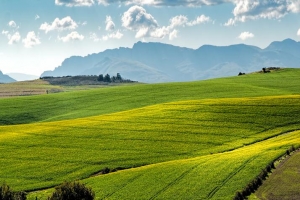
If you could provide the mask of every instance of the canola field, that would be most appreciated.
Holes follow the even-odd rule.
[[[230,199],[260,173],[262,169],[292,146],[299,146],[300,114],[300,91],[296,86],[298,70],[287,69],[267,76],[260,74],[247,75],[243,79],[236,77],[189,83],[175,83],[152,85],[142,85],[100,89],[83,92],[74,92],[32,97],[26,97],[0,101],[0,106],[11,105],[1,117],[3,124],[0,128],[0,181],[5,182],[16,190],[34,191],[28,194],[28,199],[46,199],[51,194],[52,188],[66,180],[81,180],[96,191],[96,199]],[[104,175],[96,174],[106,167],[110,169],[125,169]],[[29,116],[38,116],[30,119],[17,117],[17,113],[25,113]],[[44,109],[46,105],[51,107],[52,116]],[[77,101],[83,97],[87,99],[79,106]],[[163,95],[161,91],[163,87],[170,92]],[[281,86],[274,78],[282,77]],[[210,86],[211,90],[204,88],[202,84]],[[106,96],[109,101],[102,105]],[[25,102],[33,102],[25,107]],[[68,102],[63,101],[64,94]],[[39,106],[41,114],[37,115]],[[55,105],[54,100],[60,99]],[[64,109],[64,115],[59,109]],[[173,86],[179,90],[172,90]],[[110,90],[112,96],[107,95]],[[232,88],[228,86],[231,81]],[[14,107],[11,102],[16,102]],[[25,109],[20,109],[22,104]],[[5,114],[7,119],[2,118]]]

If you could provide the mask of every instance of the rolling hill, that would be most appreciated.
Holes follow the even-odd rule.
[[[96,191],[96,199],[230,199],[260,173],[262,169],[292,146],[299,147],[300,111],[299,69],[284,69],[268,73],[255,73],[246,75],[202,81],[179,83],[149,84],[116,87],[36,96],[0,99],[1,118],[0,135],[1,162],[0,181],[4,181],[17,190],[35,191],[29,194],[28,199],[45,199],[53,191],[52,187],[66,180],[81,180]],[[122,170],[104,175],[98,175],[105,168]]]
[[[83,57],[79,56],[75,56],[65,59],[62,64],[52,71],[46,71],[40,76],[56,76],[79,75],[86,75],[111,74],[121,73],[123,77],[136,81],[150,83],[182,81],[190,81],[237,75],[240,72],[247,72],[257,71],[265,67],[292,67],[296,68],[300,67],[300,43],[290,39],[271,43],[267,48],[263,49],[257,47],[242,44],[227,46],[217,46],[205,45],[197,49],[192,49],[180,47],[159,43],[147,43],[139,42],[134,44],[132,48],[121,48],[108,50]]]

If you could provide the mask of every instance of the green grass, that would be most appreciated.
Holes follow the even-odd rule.
[[[284,153],[287,147],[292,144],[299,144],[298,140],[300,132],[295,132],[270,139],[248,146],[240,148],[230,152],[208,155],[187,159],[173,161],[150,165],[143,167],[121,171],[105,175],[89,178],[82,181],[92,187],[96,193],[96,199],[232,199],[236,191],[240,190],[258,174],[269,163],[280,155]],[[44,199],[51,194],[52,190],[46,190],[29,194],[29,199],[34,199],[37,197]]]
[[[299,192],[300,184],[300,176],[299,172],[300,166],[300,152],[298,151],[289,158],[282,164],[280,163],[276,170],[273,171],[268,180],[265,181],[263,185],[259,188],[255,194],[259,199],[268,199],[281,200],[300,199],[300,190]]]
[[[271,97],[251,98],[187,101],[156,105],[128,111],[94,117],[71,120],[39,123],[24,125],[2,126],[0,134],[1,158],[1,178],[17,189],[24,189],[28,190],[55,185],[67,179],[85,178],[105,167],[113,168],[120,167],[134,167],[178,159],[182,159],[226,151],[247,145],[284,132],[298,129],[300,121],[300,96],[287,96],[283,97]]]
[[[215,98],[244,97],[252,97],[276,95],[300,94],[299,81],[300,69],[285,69],[274,73],[264,74],[256,74],[226,78],[195,82],[158,84],[140,85],[106,88],[84,91],[73,92],[35,96],[4,99],[0,99],[0,124],[5,125],[12,124],[29,123],[43,121],[53,121],[67,119],[72,119],[116,112],[152,105],[163,103],[176,101]]]
[[[0,100],[0,119],[2,126],[0,126],[0,182],[4,181],[16,190],[35,190],[54,186],[66,180],[81,179],[94,189],[98,199],[175,199],[231,199],[237,190],[241,190],[251,180],[271,161],[283,153],[292,145],[299,145],[300,115],[300,95],[299,82],[300,70],[286,69],[275,73],[257,74],[196,82],[126,86],[38,96],[6,99]],[[106,175],[88,178],[93,174],[106,167],[112,169],[121,167],[130,169]],[[30,194],[30,199],[35,199],[35,195],[46,198],[51,190]]]

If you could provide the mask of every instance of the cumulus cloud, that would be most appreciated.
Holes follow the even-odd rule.
[[[8,44],[10,45],[18,43],[20,41],[21,37],[19,32],[17,32],[12,35],[7,35],[9,36],[9,40]]]
[[[106,22],[105,20],[106,26],[106,31],[113,31],[115,29],[115,25],[111,17],[112,16],[106,16]]]
[[[77,31],[74,31],[64,37],[58,37],[58,39],[64,42],[77,41],[83,40],[84,38],[84,36],[79,34]]]
[[[173,30],[169,35],[169,40],[175,40],[173,39],[177,38],[178,31],[177,30]]]
[[[198,16],[195,20],[192,21],[187,23],[188,26],[194,26],[199,24],[203,24],[204,23],[209,22],[211,21],[210,17],[203,15]]]
[[[227,26],[235,25],[238,22],[244,22],[248,20],[254,20],[262,18],[267,19],[279,19],[283,17],[289,13],[295,13],[300,11],[300,0],[263,0],[265,1],[257,0],[232,0],[235,6],[233,13],[234,17],[229,19],[224,25]]]
[[[40,30],[44,30],[47,34],[49,31],[58,30],[60,31],[65,30],[73,30],[77,28],[78,26],[76,22],[69,16],[66,17],[61,19],[57,18],[51,23],[53,24],[48,24],[47,22],[43,23],[40,27]]]
[[[8,44],[11,45],[18,43],[20,41],[21,37],[19,32],[12,33],[12,34],[5,30],[2,30],[1,34],[6,36],[8,40]]]
[[[106,41],[109,39],[120,39],[124,36],[123,35],[119,30],[113,33],[108,34],[102,37],[103,40]]]
[[[297,34],[297,36],[300,36],[300,29],[298,29]]]
[[[17,25],[14,21],[10,21],[8,24],[9,27],[16,28],[17,26]]]
[[[242,40],[246,40],[254,37],[254,34],[249,32],[242,32],[239,36],[238,38]]]
[[[28,32],[27,36],[22,41],[24,45],[24,47],[29,48],[31,48],[35,46],[40,44],[41,43],[39,38],[36,35],[34,31],[30,31],[32,32]]]
[[[9,34],[9,31],[3,30],[2,29],[2,34],[6,36]]]
[[[170,19],[170,23],[168,26],[164,26],[160,27],[154,17],[146,11],[143,7],[137,6],[132,6],[129,10],[124,13],[122,17],[122,26],[129,30],[137,32],[136,33],[135,37],[138,38],[150,37],[155,38],[163,38],[169,35],[169,39],[174,39],[177,35],[177,31],[173,30],[177,27],[192,26],[209,21],[210,21],[210,18],[204,15],[199,16],[194,21],[189,21],[186,16],[180,15],[174,17]],[[173,34],[170,36],[171,32]]]
[[[97,34],[93,32],[91,33],[90,34],[90,39],[94,41],[95,42],[101,41],[100,40],[100,39],[97,35]]]
[[[188,18],[186,16],[180,15],[178,16],[176,16],[170,19],[170,28],[173,28],[179,26],[183,26],[188,22]]]
[[[143,7],[137,6],[132,6],[123,14],[122,19],[122,26],[130,30],[134,30],[139,31],[140,29],[149,28],[154,28],[158,27],[158,23],[157,22],[151,14],[147,13],[145,9]]]
[[[78,6],[91,6],[95,3],[94,0],[55,0],[55,4],[58,5],[65,5],[69,7]]]

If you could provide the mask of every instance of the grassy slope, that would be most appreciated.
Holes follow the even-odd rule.
[[[300,153],[298,150],[298,152],[292,155],[284,164],[279,166],[271,175],[267,181],[261,186],[255,194],[260,199],[286,200],[299,199],[300,195],[300,190],[299,192],[300,184],[300,175],[299,171],[300,167]]]
[[[0,124],[13,124],[28,123],[40,121],[52,121],[99,115],[132,109],[150,105],[168,102],[187,100],[214,98],[241,97],[263,96],[293,94],[300,94],[299,83],[300,69],[286,69],[275,73],[247,75],[244,76],[218,79],[196,82],[142,85],[128,86],[112,88],[106,88],[86,91],[55,94],[7,99],[0,99]]]
[[[274,135],[299,128],[300,120],[300,96],[287,96],[283,97],[275,97],[205,100],[177,102],[158,105],[112,114],[80,119],[54,122],[49,122],[24,125],[3,126],[0,133],[1,159],[1,178],[18,189],[32,189],[54,185],[67,179],[85,178],[93,173],[106,167],[110,168],[139,166],[171,160],[188,158],[220,152],[232,149],[261,140]]]
[[[47,120],[51,122],[24,125],[4,126],[0,127],[0,146],[1,150],[0,161],[0,178],[17,189],[33,189],[55,185],[67,179],[84,178],[105,167],[128,167],[160,163],[162,164],[147,166],[160,166],[152,172],[144,175],[145,167],[131,170],[141,170],[141,179],[132,174],[130,170],[99,177],[100,182],[95,179],[86,180],[97,192],[98,197],[108,196],[113,199],[119,199],[124,195],[137,195],[148,186],[150,191],[145,193],[160,198],[168,198],[171,194],[186,195],[193,197],[219,198],[223,196],[230,199],[236,190],[242,188],[255,174],[254,169],[258,171],[292,144],[299,144],[298,140],[294,138],[284,140],[267,149],[259,156],[252,150],[261,148],[265,145],[223,159],[221,152],[240,147],[285,132],[299,129],[300,97],[296,95],[271,97],[222,99],[228,97],[259,96],[293,94],[299,94],[299,70],[287,70],[281,72],[213,80],[201,82],[147,85],[69,93],[70,97],[64,94],[48,95],[37,97],[10,99],[12,101],[0,101],[0,106],[9,105],[10,113],[6,112],[6,122],[12,122],[14,118],[20,123]],[[26,107],[20,111],[39,116],[28,121],[14,117],[18,114],[16,108],[26,102]],[[178,179],[186,182],[180,182],[166,193],[164,189]],[[53,121],[57,119],[68,119],[94,115],[100,116],[64,121]],[[122,190],[134,178],[138,181],[132,187]],[[129,109],[138,108],[133,110],[104,115],[98,115]],[[45,105],[52,105],[52,109],[40,112]],[[184,179],[188,173],[187,169],[195,170],[188,179]],[[171,102],[141,108],[142,106],[165,102]],[[103,191],[111,191],[111,193],[102,195]],[[102,186],[102,179],[105,179],[106,186]],[[161,162],[175,160],[170,164]],[[55,115],[51,119],[48,111]],[[85,98],[84,104],[77,104]],[[180,193],[177,188],[185,188]],[[211,176],[219,179],[214,182]],[[61,108],[66,115],[61,115]],[[98,96],[106,96],[106,100]],[[57,99],[61,100],[54,104]],[[67,102],[62,101],[66,98]],[[189,189],[193,186],[194,190]]]
[[[291,133],[272,138],[252,145],[240,148],[230,152],[207,155],[197,157],[190,159],[185,159],[155,164],[100,176],[89,178],[82,181],[93,188],[96,193],[96,199],[223,199],[232,199],[236,191],[241,189],[258,175],[264,167],[280,155],[291,145],[299,145],[299,140],[300,132],[296,131]],[[34,199],[37,197],[40,199],[45,199],[50,195],[53,189],[31,193],[28,199]]]

